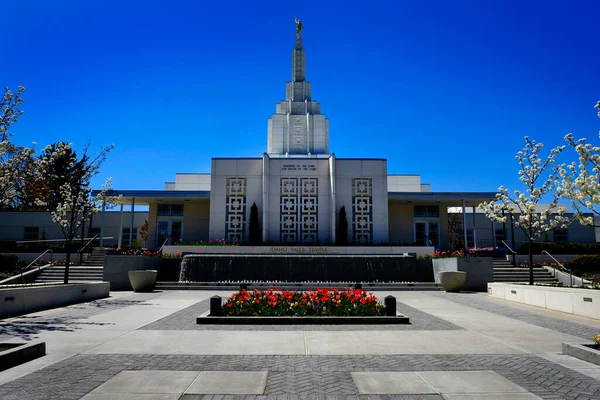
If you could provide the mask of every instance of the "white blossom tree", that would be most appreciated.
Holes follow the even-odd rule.
[[[115,201],[110,195],[110,188],[111,178],[107,179],[100,192],[96,196],[91,197],[90,179],[99,173],[100,166],[105,160],[107,155],[114,146],[103,147],[98,155],[92,159],[88,154],[89,145],[85,147],[82,157],[78,159],[77,155],[70,144],[60,142],[54,145],[48,145],[41,155],[39,163],[43,172],[43,177],[47,182],[51,182],[55,190],[51,198],[45,201],[38,199],[37,204],[46,208],[50,213],[52,220],[59,225],[63,234],[65,241],[66,254],[64,283],[67,284],[71,257],[71,246],[78,230],[87,218],[100,210],[101,203]]]
[[[576,217],[582,225],[595,226],[594,216],[600,216],[600,147],[590,144],[585,138],[575,139],[570,132],[564,138],[568,145],[573,148],[576,153],[578,158],[578,162],[574,161],[567,165],[561,167],[560,172],[561,180],[559,190],[572,201],[572,205]],[[600,118],[600,100],[595,106],[598,110],[598,115]],[[592,215],[585,215],[590,212]]]
[[[498,190],[495,200],[480,204],[479,207],[489,219],[499,222],[506,222],[506,215],[510,215],[515,225],[521,229],[524,234],[529,246],[528,256],[530,273],[529,284],[533,285],[533,262],[532,243],[545,233],[558,227],[565,228],[573,219],[565,215],[567,208],[563,206],[558,206],[558,202],[563,196],[560,190],[556,190],[558,186],[560,166],[554,166],[557,155],[563,151],[566,146],[559,146],[551,150],[547,158],[543,159],[540,154],[544,145],[535,141],[526,136],[524,149],[518,152],[516,158],[520,166],[519,179],[525,186],[525,191],[515,190],[512,197],[508,189],[502,186]],[[552,200],[549,205],[541,208],[539,203],[543,196],[545,202],[549,196]]]
[[[36,152],[31,148],[20,146],[16,146],[10,139],[12,135],[11,126],[18,121],[23,112],[20,108],[23,101],[21,94],[25,91],[25,87],[19,86],[17,92],[13,93],[8,87],[4,87],[4,93],[0,98],[0,209],[12,207],[16,206],[24,187],[24,182],[28,175],[32,172],[33,164],[33,154]]]

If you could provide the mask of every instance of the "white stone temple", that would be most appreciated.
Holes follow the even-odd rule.
[[[263,244],[325,245],[336,243],[340,211],[344,206],[348,221],[347,243],[354,244],[426,245],[444,249],[448,244],[448,207],[472,206],[493,198],[495,193],[431,192],[430,185],[421,183],[419,175],[388,174],[386,159],[339,158],[330,151],[329,122],[321,110],[321,105],[312,98],[312,84],[306,80],[306,51],[299,37],[292,52],[291,81],[286,84],[285,99],[276,104],[275,112],[268,121],[268,143],[266,151],[260,158],[212,158],[211,173],[177,173],[174,182],[167,182],[164,190],[115,190],[114,194],[121,194],[128,204],[149,204],[149,246],[182,241],[186,243],[221,239],[241,243],[248,243],[250,210],[254,203],[258,208]]]

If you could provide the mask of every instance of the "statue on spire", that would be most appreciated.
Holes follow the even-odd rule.
[[[301,39],[301,31],[303,27],[301,21],[294,16],[294,20],[296,24],[296,27],[297,39]]]

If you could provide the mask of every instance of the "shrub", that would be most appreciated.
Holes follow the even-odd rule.
[[[0,273],[5,273],[12,274],[17,271],[18,260],[18,256],[14,254],[0,254]]]
[[[582,273],[589,273],[600,272],[600,255],[581,255],[576,257],[568,264],[568,268],[573,271],[577,270]]]

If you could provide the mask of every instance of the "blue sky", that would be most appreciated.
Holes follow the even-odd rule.
[[[600,123],[593,106],[600,98],[599,1],[411,1],[212,2],[187,0],[165,1],[62,0],[50,1],[3,1],[2,10],[4,38],[0,60],[0,86],[26,86],[24,115],[13,130],[18,144],[69,141],[79,148],[91,141],[94,153],[101,145],[116,144],[94,183],[95,189],[110,175],[115,189],[160,189],[179,172],[210,172],[210,157],[258,157],[266,150],[267,120],[285,95],[285,82],[291,79],[291,54],[295,38],[294,14],[302,20],[304,47],[307,51],[307,79],[313,83],[313,95],[330,121],[330,149],[339,157],[388,158],[388,173],[420,174],[424,183],[431,183],[433,191],[495,191],[499,185],[516,188],[518,167],[514,158],[526,134],[550,147],[561,143],[566,132],[598,142]]]

